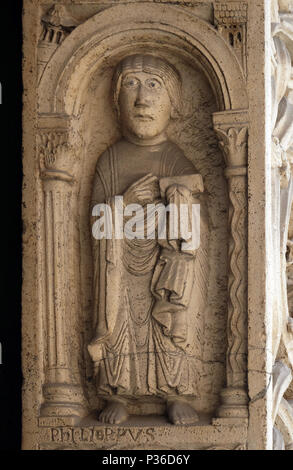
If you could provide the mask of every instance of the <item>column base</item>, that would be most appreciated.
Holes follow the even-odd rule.
[[[239,388],[230,387],[222,390],[221,395],[222,403],[218,410],[217,415],[217,419],[214,421],[219,421],[219,419],[236,420],[242,421],[248,419],[248,396],[246,390]]]
[[[43,389],[44,402],[41,406],[40,413],[40,417],[82,417],[87,413],[82,404],[83,398],[82,392],[80,386],[75,384],[59,383],[52,384],[44,384]]]

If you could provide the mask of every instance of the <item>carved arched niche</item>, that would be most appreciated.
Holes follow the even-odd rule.
[[[227,279],[231,274],[231,256],[246,239],[245,228],[241,220],[246,217],[246,205],[241,202],[246,196],[246,140],[243,131],[247,129],[246,115],[247,101],[244,75],[234,53],[213,27],[198,18],[175,7],[153,5],[133,5],[126,13],[123,5],[110,8],[96,15],[75,29],[56,51],[46,67],[39,84],[39,133],[42,141],[51,135],[58,137],[50,137],[61,150],[53,162],[48,163],[43,154],[41,145],[41,176],[44,181],[45,212],[59,210],[60,221],[64,215],[65,233],[74,241],[69,243],[61,242],[61,256],[64,261],[58,269],[64,285],[61,325],[62,339],[56,328],[57,348],[64,342],[62,361],[55,361],[45,369],[44,402],[41,412],[43,416],[55,414],[61,401],[64,411],[64,393],[68,404],[68,414],[81,416],[100,406],[91,381],[92,367],[85,348],[92,336],[92,268],[89,220],[89,201],[95,164],[99,155],[120,137],[120,133],[111,99],[111,79],[115,65],[125,56],[139,52],[155,53],[173,63],[181,73],[183,84],[183,120],[172,122],[168,131],[203,176],[208,200],[211,237],[209,252],[209,275],[207,308],[204,314],[204,328],[202,336],[203,367],[199,386],[200,394],[195,403],[197,410],[215,415],[215,411],[220,402],[220,392],[223,387],[230,387],[243,390],[243,364],[239,366],[241,378],[226,379],[225,360],[235,371],[239,365],[231,366],[237,353],[246,356],[241,349],[246,333],[236,344],[236,354],[232,351],[232,361],[227,357],[227,307],[231,312],[239,299],[227,299],[237,276],[234,272],[227,288]],[[227,184],[224,178],[225,163],[230,169],[228,177],[241,178],[236,194],[241,193],[239,211],[235,202],[228,219],[229,206]],[[229,239],[234,214],[240,212],[240,242]],[[226,399],[229,408],[245,406],[247,399],[241,400],[238,392],[236,400]],[[61,195],[64,191],[69,203],[61,206],[54,202],[54,194]],[[52,277],[48,274],[45,288],[47,297],[53,296]],[[47,298],[47,307],[43,310],[48,328],[53,323]],[[219,149],[213,125],[212,116],[224,150],[225,161]],[[145,408],[146,412],[162,411],[159,402]],[[49,383],[59,383],[63,394],[59,394]],[[49,251],[52,240],[47,235],[45,251]],[[75,392],[74,412],[72,406],[72,386]],[[74,295],[71,303],[66,299],[67,293]],[[236,416],[245,417],[246,413],[236,411]],[[133,405],[133,412],[141,411],[140,407]],[[46,268],[51,264],[47,255]],[[230,354],[235,346],[235,342],[230,347]],[[233,189],[230,183],[230,201]],[[47,349],[53,348],[48,340]],[[231,252],[228,258],[228,244]],[[245,249],[240,258],[246,255]]]

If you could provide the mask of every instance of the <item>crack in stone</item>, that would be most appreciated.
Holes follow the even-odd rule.
[[[271,384],[272,378],[272,374],[270,374],[269,382],[267,386],[267,387],[262,390],[250,400],[251,405],[253,403],[254,403],[259,400],[264,398],[266,395],[269,388]]]

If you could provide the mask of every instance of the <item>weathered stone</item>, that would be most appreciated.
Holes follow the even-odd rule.
[[[65,0],[59,3],[48,0],[24,0],[24,217],[23,340],[23,449],[254,449],[291,448],[293,443],[291,375],[293,348],[290,279],[292,238],[290,220],[292,200],[292,3],[274,0],[162,2],[131,0],[127,4],[108,0]],[[134,226],[128,204],[187,205],[200,204],[201,244],[185,249],[191,238],[182,233],[160,239],[154,222],[154,239],[133,239],[129,235]],[[128,228],[121,237],[96,239],[97,230],[106,228],[116,235],[117,227],[101,223],[101,203],[111,209],[123,195],[122,220]],[[181,217],[167,218],[170,227],[182,219],[188,228],[188,211]],[[142,209],[141,222],[148,214]]]

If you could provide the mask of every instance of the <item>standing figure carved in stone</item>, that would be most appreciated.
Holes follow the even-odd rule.
[[[208,240],[207,212],[203,187],[194,190],[188,182],[201,177],[179,147],[168,138],[166,132],[169,122],[180,114],[181,102],[181,79],[177,70],[164,59],[148,54],[139,54],[125,57],[116,68],[113,78],[113,97],[123,137],[100,156],[97,163],[92,193],[91,210],[100,204],[106,204],[117,215],[117,196],[123,196],[123,202],[120,208],[125,226],[122,236],[114,236],[93,241],[94,281],[94,310],[95,330],[94,337],[88,348],[93,361],[96,379],[97,395],[107,402],[98,419],[104,423],[118,424],[124,422],[128,418],[127,403],[130,399],[143,401],[144,397],[158,397],[164,400],[169,421],[175,424],[192,424],[198,420],[198,415],[191,402],[197,397],[202,358],[204,309],[206,301],[208,266],[207,256]],[[131,204],[142,208],[142,218],[146,219],[149,205],[160,204],[165,206],[172,204],[179,208],[181,204],[200,204],[200,245],[195,249],[184,249],[184,239],[169,236],[165,239],[158,237],[158,218],[154,218],[154,236],[141,236],[137,238],[126,236],[127,226],[131,214],[125,210]],[[170,184],[160,184],[170,178]],[[92,228],[97,217],[91,220]],[[117,227],[112,230],[117,234]]]

